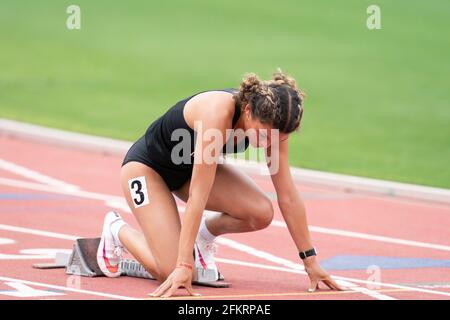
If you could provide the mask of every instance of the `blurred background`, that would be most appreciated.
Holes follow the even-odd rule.
[[[405,0],[383,1],[348,0],[344,1],[308,1],[290,0],[268,1],[199,0],[183,1],[99,1],[1,0],[0,5],[0,117],[68,130],[133,141],[140,137],[151,122],[161,115],[176,102],[199,91],[238,86],[245,72],[255,72],[265,80],[279,67],[295,78],[307,95],[301,131],[290,138],[290,164],[297,167],[450,188],[450,36],[450,0],[410,1]],[[369,30],[366,25],[367,7],[376,3],[381,9],[381,30]],[[81,30],[69,30],[66,26],[67,6],[77,4],[81,10]]]

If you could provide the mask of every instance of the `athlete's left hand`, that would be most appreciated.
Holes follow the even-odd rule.
[[[167,298],[172,296],[176,292],[178,288],[183,287],[187,290],[190,295],[194,296],[198,296],[199,294],[194,293],[192,287],[192,272],[189,268],[183,267],[177,267],[167,278],[150,296],[154,297],[158,297]]]
[[[313,292],[319,288],[319,283],[322,282],[326,285],[332,290],[336,290],[340,291],[345,290],[335,282],[326,271],[322,269],[322,268],[315,258],[316,257],[309,257],[304,260],[305,271],[307,272],[310,279],[310,287],[307,292]]]

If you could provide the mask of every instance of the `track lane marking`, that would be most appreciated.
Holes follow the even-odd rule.
[[[329,228],[314,226],[309,226],[309,230],[313,232],[345,237],[356,238],[375,241],[403,245],[417,247],[435,249],[435,250],[450,251],[450,246],[444,245],[421,242],[396,238],[356,232],[338,229]],[[277,227],[287,228],[285,221],[274,220],[271,225]]]
[[[79,190],[70,191],[44,185],[17,180],[12,179],[0,178],[0,185],[5,185],[13,187],[37,190],[54,193],[69,195],[89,199],[104,201],[107,206],[116,209],[120,209],[128,213],[131,213],[125,201],[122,197],[98,193]],[[450,251],[450,246],[446,245],[422,242],[397,238],[383,236],[344,230],[314,226],[309,226],[310,231],[320,233],[345,237],[355,238],[394,244],[425,248],[443,251]],[[286,227],[285,222],[280,220],[274,220],[271,225],[277,227]],[[185,210],[185,206],[179,205],[178,209],[180,213]],[[213,211],[205,210],[205,214]]]
[[[91,295],[98,296],[115,299],[124,300],[136,300],[140,298],[138,298],[125,296],[105,293],[87,290],[73,288],[64,286],[54,285],[44,283],[25,280],[7,277],[0,276],[0,281],[7,282],[11,282],[24,284],[32,286],[40,287],[44,287],[58,290]]]
[[[296,269],[295,264],[287,260],[284,262],[283,263],[283,259],[262,251],[254,249],[249,252],[257,253],[259,255],[263,254],[265,259],[282,265],[286,265],[286,261],[287,261],[287,265],[291,268]],[[388,296],[377,294],[372,294],[371,290],[365,288],[361,288],[355,285],[354,287],[350,286],[350,288],[378,299],[394,299]],[[230,239],[222,238],[217,239],[220,240],[225,240],[226,245],[230,246],[232,240],[226,242]],[[340,277],[341,280],[346,281],[352,281],[352,278],[346,278]],[[237,244],[241,245],[240,243],[234,242],[233,244],[236,248],[240,248]],[[111,203],[111,199],[104,199],[105,203]],[[106,196],[101,194],[96,194],[96,196],[100,195],[101,196]],[[115,196],[113,201],[118,199]],[[77,190],[73,190],[72,192],[77,192]],[[242,245],[246,247],[249,248],[249,246]],[[352,285],[354,283],[346,283]],[[303,271],[305,274],[307,273]]]
[[[433,290],[424,289],[402,285],[371,281],[345,277],[339,276],[332,276],[332,278],[336,280],[340,280],[349,281],[362,284],[374,286],[381,286],[391,288],[402,289],[406,289],[410,291],[432,294],[441,295],[450,297],[450,292],[445,292]],[[289,268],[248,262],[230,259],[220,258],[214,259],[218,262],[237,265],[250,267],[284,272],[300,274],[306,274],[306,272]]]
[[[193,296],[179,296],[168,298],[146,298],[146,300],[187,300],[218,299],[241,298],[267,297],[278,297],[301,296],[320,296],[335,295],[354,294],[360,292],[354,291],[317,291],[312,293],[306,292],[297,292],[275,293],[266,293],[244,294],[215,295]],[[399,292],[406,292],[411,290],[405,289],[378,289],[373,291],[382,293]]]
[[[363,284],[376,285],[393,288],[400,289],[406,289],[412,291],[439,295],[450,296],[450,292],[444,292],[433,290],[424,289],[411,287],[402,285],[398,285],[386,283],[363,280],[351,278],[337,276],[333,276],[333,278],[338,280],[340,279]],[[257,268],[284,272],[302,274],[306,274],[306,272],[302,270],[296,270],[291,268],[276,266],[267,265],[256,263],[242,261],[231,259],[220,258],[216,258],[216,261],[224,263]],[[8,231],[16,231],[22,233],[27,233],[47,237],[52,237],[60,239],[71,240],[75,239],[80,238],[80,236],[68,235],[63,234],[33,229],[12,226],[0,224],[0,230],[2,230],[5,225],[8,229]]]
[[[308,275],[304,267],[300,264],[274,255],[268,252],[263,251],[255,248],[224,237],[218,237],[215,241],[220,244],[227,246],[234,249],[270,262],[281,265],[290,269],[298,271],[298,273],[304,275]],[[358,286],[353,282],[351,278],[338,277],[332,276],[333,279],[337,280],[338,283],[345,288],[351,290],[356,291],[369,296],[376,299],[383,300],[396,300],[395,298],[385,295],[376,292],[370,289]]]
[[[70,240],[74,241],[81,237],[59,233],[46,231],[35,229],[28,228],[15,226],[10,225],[0,224],[0,230],[10,231],[15,232],[28,234],[41,236],[53,238],[66,240]]]
[[[75,185],[67,183],[61,180],[53,178],[30,169],[5,160],[0,158],[0,169],[2,169],[32,180],[51,186],[55,187],[62,188],[69,190],[77,190],[80,188]]]

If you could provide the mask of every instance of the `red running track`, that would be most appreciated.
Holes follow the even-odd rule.
[[[337,293],[324,288],[314,293],[307,293],[309,279],[299,268],[297,252],[287,230],[282,223],[282,218],[275,201],[275,222],[268,228],[258,232],[224,236],[218,254],[218,264],[227,281],[232,283],[232,288],[222,289],[195,287],[203,299],[450,299],[450,207],[446,205],[393,197],[348,193],[328,188],[306,185],[297,185],[305,201],[314,242],[319,251],[319,259],[332,275],[345,280],[349,290]],[[119,173],[122,157],[97,152],[78,150],[0,135],[0,299],[147,299],[157,285],[155,281],[123,277],[117,279],[68,277],[62,269],[44,271],[31,268],[32,263],[51,261],[52,252],[71,249],[75,237],[99,237],[104,214],[113,208],[121,212],[127,222],[138,228],[132,215],[120,208],[122,195],[119,180]],[[269,178],[264,176],[252,176],[265,192],[274,198],[274,190]],[[369,257],[375,257],[378,264],[368,269],[364,264]],[[176,298],[188,299],[180,289]],[[180,208],[185,205],[179,201]]]

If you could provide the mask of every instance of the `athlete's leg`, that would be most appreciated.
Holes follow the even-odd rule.
[[[221,212],[217,214],[209,216],[206,220],[206,226],[210,233],[216,236],[227,233],[235,233],[255,231],[266,227],[272,222],[274,210],[271,201],[257,185],[244,173],[229,164],[218,164],[216,175],[205,209]],[[176,196],[187,202],[190,180],[179,189],[174,192]]]
[[[124,165],[121,170],[121,183],[124,194],[128,204],[142,229],[142,233],[133,229],[127,225],[121,228],[119,234],[119,239],[125,247],[149,272],[160,280],[163,280],[174,270],[176,262],[179,242],[179,237],[181,225],[176,203],[174,197],[161,177],[155,170],[141,163],[132,161]],[[137,190],[130,190],[129,181],[141,176],[145,177],[149,203],[136,208],[132,198]]]

